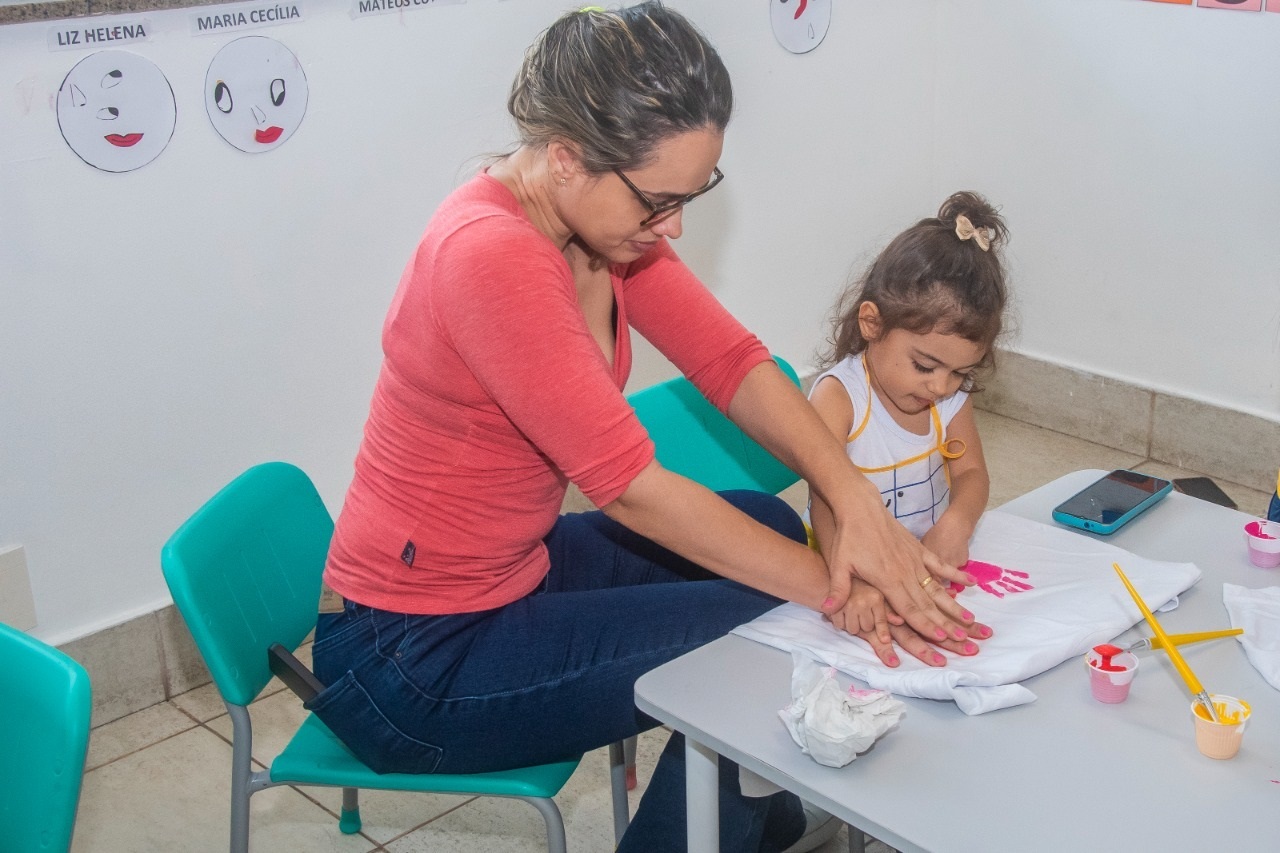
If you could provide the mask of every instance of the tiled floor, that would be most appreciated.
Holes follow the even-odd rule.
[[[227,850],[230,749],[230,722],[211,684],[93,730],[73,850],[79,853],[182,853]],[[544,851],[541,819],[529,805],[513,801],[366,791],[361,794],[364,827],[360,834],[345,837],[337,829],[338,791],[327,789],[280,787],[256,794],[252,802],[252,849],[261,853],[327,851],[414,853],[421,851]],[[1135,468],[1170,478],[1195,475],[1145,459],[980,411],[979,421],[992,478],[991,506],[995,506],[1068,472],[1082,468]],[[557,799],[565,818],[571,852],[594,853],[613,849],[607,754],[602,750],[589,754]],[[305,714],[293,693],[271,688],[254,706],[255,756],[267,762]],[[1215,478],[1243,511],[1260,516],[1265,511],[1268,495]],[[641,737],[639,760],[640,789],[633,793],[633,808],[664,739],[661,730]],[[846,850],[844,831],[821,849],[823,853]],[[802,503],[804,490],[797,488],[787,495]]]

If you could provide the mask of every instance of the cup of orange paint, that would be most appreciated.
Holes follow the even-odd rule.
[[[1222,694],[1209,694],[1220,722],[1211,721],[1204,705],[1199,700],[1191,702],[1191,712],[1194,723],[1197,747],[1203,755],[1216,759],[1229,759],[1235,756],[1239,750],[1244,732],[1251,714],[1251,709],[1248,703],[1235,697]]]
[[[1109,644],[1096,646],[1085,654],[1085,662],[1089,672],[1091,693],[1097,701],[1109,704],[1121,703],[1127,699],[1131,684],[1137,672],[1139,661],[1136,655]]]

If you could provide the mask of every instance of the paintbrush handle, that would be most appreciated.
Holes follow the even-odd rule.
[[[1206,692],[1200,682],[1157,620],[1152,612],[1139,595],[1118,564],[1113,562],[1114,568],[1155,634],[1160,643],[1193,695],[1198,696]]]
[[[1212,631],[1167,635],[1168,641],[1178,646],[1196,643],[1213,639],[1239,635],[1243,633],[1243,629],[1239,628]],[[1146,638],[1150,648],[1164,648],[1163,644],[1158,637]]]

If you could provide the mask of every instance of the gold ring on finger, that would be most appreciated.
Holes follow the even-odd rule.
[[[920,585],[922,589],[928,591],[930,585],[934,583],[935,581],[932,575],[928,575],[926,578],[920,581]]]

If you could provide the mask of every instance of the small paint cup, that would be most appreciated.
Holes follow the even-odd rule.
[[[1246,524],[1244,528],[1246,542],[1250,559],[1255,566],[1266,568],[1274,568],[1280,566],[1280,523],[1264,520],[1255,520]]]
[[[1100,668],[1103,661],[1102,655],[1091,649],[1085,656],[1085,662],[1089,672],[1091,692],[1094,698],[1102,703],[1115,704],[1125,701],[1138,668],[1139,660],[1134,654],[1127,652],[1112,656],[1110,660],[1111,665],[1120,668],[1115,670],[1104,670]]]
[[[1210,694],[1210,699],[1223,722],[1213,723],[1201,701],[1192,701],[1191,714],[1194,722],[1197,747],[1202,754],[1213,759],[1229,759],[1235,756],[1239,750],[1244,732],[1251,714],[1251,709],[1248,703],[1235,697],[1222,694]]]

